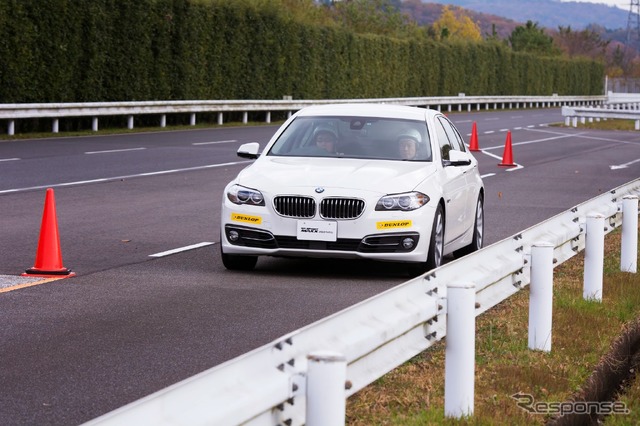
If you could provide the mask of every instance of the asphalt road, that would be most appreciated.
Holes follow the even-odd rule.
[[[234,155],[239,143],[257,141],[264,144],[277,128],[273,126],[248,127],[36,140],[0,141],[0,217],[2,221],[0,252],[0,322],[0,425],[67,425],[80,424],[271,341],[276,338],[407,280],[400,266],[360,261],[299,260],[260,258],[255,272],[226,272],[218,256],[220,202],[224,186],[247,162]],[[450,116],[463,134],[470,134],[472,122],[477,121],[481,152],[476,153],[486,185],[486,241],[491,244],[640,176],[640,133],[595,131],[547,126],[563,121],[559,109],[458,113]],[[34,263],[45,192],[48,187],[54,188],[64,265],[78,273],[76,277],[8,291],[19,280],[17,276]],[[507,130],[511,130],[515,168],[500,167]],[[164,255],[152,256],[202,243],[209,244]]]

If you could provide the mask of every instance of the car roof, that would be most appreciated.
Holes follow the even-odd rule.
[[[346,103],[344,104],[331,104],[311,106],[298,111],[297,116],[359,116],[380,117],[395,118],[419,120],[424,121],[426,117],[441,114],[437,111],[424,108],[406,106],[402,105],[382,104]]]

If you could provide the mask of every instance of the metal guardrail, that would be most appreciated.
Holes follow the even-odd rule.
[[[640,93],[617,93],[609,91],[607,94],[607,104],[640,104]]]
[[[627,195],[640,195],[640,178],[581,204],[539,224],[463,258],[456,260],[315,323],[286,335],[273,342],[91,421],[87,425],[153,424],[158,425],[206,424],[227,425],[245,424],[254,425],[300,425],[305,423],[305,374],[308,363],[307,356],[313,352],[330,350],[344,354],[347,362],[347,380],[350,385],[343,397],[349,396],[431,346],[446,335],[446,312],[447,284],[462,281],[475,283],[478,316],[530,284],[530,255],[532,246],[542,241],[553,244],[553,258],[558,266],[585,248],[586,216],[603,215],[607,234],[621,224],[621,199]]]
[[[566,105],[595,105],[606,101],[606,96],[467,96],[460,94],[458,96],[446,97],[381,98],[363,99],[301,100],[286,99],[282,100],[224,100],[120,102],[80,103],[14,104],[0,104],[0,120],[8,120],[7,131],[8,135],[15,135],[15,120],[33,118],[52,118],[52,133],[59,133],[59,119],[71,117],[92,117],[92,131],[98,131],[98,117],[111,116],[128,116],[128,129],[134,128],[134,116],[155,114],[160,115],[159,126],[166,127],[166,114],[190,113],[190,125],[196,125],[196,113],[217,113],[217,123],[223,125],[225,112],[243,113],[243,123],[248,123],[248,112],[265,112],[265,123],[271,123],[271,112],[278,111],[293,112],[310,105],[337,103],[380,103],[426,107],[433,107],[439,110],[443,107],[450,112],[456,107],[459,112],[465,107],[468,112],[475,106],[478,111],[484,104],[485,108],[554,107]]]
[[[603,107],[597,108],[593,107],[583,108],[579,108],[562,106],[562,114],[565,118],[565,126],[577,127],[578,120],[584,124],[588,119],[591,123],[594,119],[598,121],[605,119],[635,120],[635,130],[640,130],[640,102],[636,103],[620,102],[622,103],[607,104]]]

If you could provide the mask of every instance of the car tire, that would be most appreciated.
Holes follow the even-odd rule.
[[[416,276],[435,268],[439,267],[442,263],[443,259],[444,245],[444,240],[445,224],[444,211],[441,204],[438,204],[434,218],[429,245],[429,248],[426,261],[421,263],[409,264],[408,269],[409,276]]]
[[[470,254],[482,248],[484,241],[484,207],[482,194],[480,194],[477,201],[475,213],[474,226],[472,241],[469,245],[454,252],[454,256],[457,258]]]
[[[442,264],[444,248],[445,219],[444,215],[444,211],[441,204],[438,204],[434,218],[434,223],[432,229],[426,265],[428,270],[434,269],[438,267]]]
[[[256,267],[258,256],[237,255],[225,254],[222,248],[222,244],[220,244],[220,251],[222,262],[226,269],[231,270],[238,270],[245,271],[252,270]]]

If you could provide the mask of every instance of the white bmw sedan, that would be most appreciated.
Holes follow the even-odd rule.
[[[462,137],[446,116],[432,109],[378,104],[337,104],[308,107],[291,116],[277,131],[260,154],[259,143],[248,143],[239,147],[238,156],[257,159],[226,186],[223,196],[221,218],[221,257],[226,268],[245,270],[254,268],[259,256],[361,258],[405,263],[410,274],[416,274],[438,267],[446,254],[463,255],[477,250],[483,246],[484,220],[484,189],[476,160],[465,146]]]

